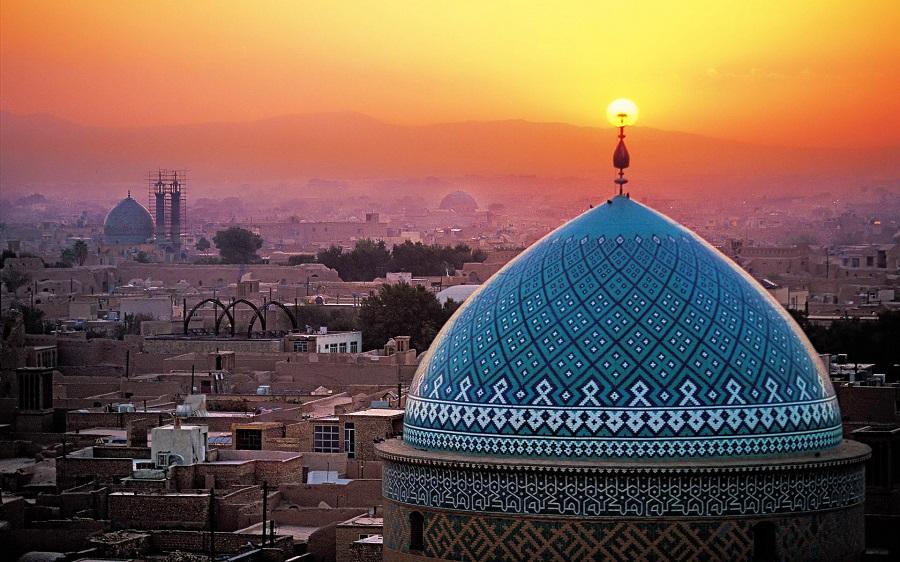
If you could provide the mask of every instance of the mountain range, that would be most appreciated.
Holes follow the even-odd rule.
[[[21,115],[0,111],[0,187],[5,195],[38,191],[50,195],[81,191],[87,197],[102,197],[107,191],[126,185],[144,189],[147,171],[159,167],[189,169],[195,195],[210,196],[245,193],[248,186],[284,196],[296,196],[315,178],[383,186],[391,179],[411,190],[416,178],[456,178],[456,183],[497,184],[495,197],[512,195],[521,187],[533,195],[551,185],[571,185],[571,196],[580,196],[591,185],[612,180],[611,154],[617,140],[614,129],[517,120],[461,122],[414,126],[390,124],[359,113],[328,113],[285,116],[258,121],[119,128],[82,125],[46,115]],[[799,195],[877,187],[896,189],[900,186],[900,147],[873,149],[791,148],[757,145],[647,127],[634,127],[626,132],[632,163],[630,188],[658,197],[766,195],[792,190]],[[515,177],[537,176],[543,180],[517,183]]]

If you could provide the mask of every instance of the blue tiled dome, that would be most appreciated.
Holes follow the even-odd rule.
[[[153,237],[154,227],[152,216],[146,208],[129,195],[126,199],[122,199],[107,215],[104,223],[104,238],[107,244],[143,244]]]
[[[688,229],[622,195],[565,224],[522,253],[473,294],[441,331],[416,373],[408,398],[404,428],[404,441],[415,447],[483,455],[562,458],[685,457],[763,455],[825,449],[841,441],[840,413],[830,381],[808,340],[780,306],[740,268]]]

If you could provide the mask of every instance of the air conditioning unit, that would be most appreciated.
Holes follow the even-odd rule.
[[[156,459],[156,468],[166,468],[172,465],[185,465],[184,458],[180,455],[169,452],[158,452]]]

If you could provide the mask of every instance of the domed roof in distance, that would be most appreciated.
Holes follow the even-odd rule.
[[[781,306],[737,265],[689,230],[631,199],[620,196],[577,217],[528,248],[470,296],[440,332],[419,367],[410,389],[404,423],[404,441],[415,448],[509,457],[602,458],[701,457],[763,455],[825,449],[841,441],[840,413],[830,381],[809,341]]]
[[[445,304],[448,300],[452,300],[458,303],[462,303],[472,294],[478,289],[480,285],[472,285],[465,284],[461,285],[454,285],[443,289],[435,295],[440,304]]]
[[[134,199],[130,195],[122,200],[107,214],[104,224],[104,238],[107,244],[141,244],[146,242],[154,236],[154,224],[150,212],[142,205]]]
[[[446,210],[453,210],[459,213],[473,213],[478,209],[478,205],[475,199],[469,194],[463,191],[454,191],[443,197],[438,208]]]

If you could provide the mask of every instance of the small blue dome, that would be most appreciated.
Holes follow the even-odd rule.
[[[585,213],[546,236],[504,267],[466,301],[438,335],[419,367],[410,389],[404,424],[404,440],[413,447],[483,455],[562,458],[683,457],[764,455],[824,449],[841,441],[840,415],[832,386],[811,344],[783,308],[744,271],[692,232],[643,205],[621,196]]]
[[[143,244],[153,237],[154,225],[151,214],[145,207],[135,200],[130,195],[121,201],[107,214],[104,224],[104,241],[109,244]]]

